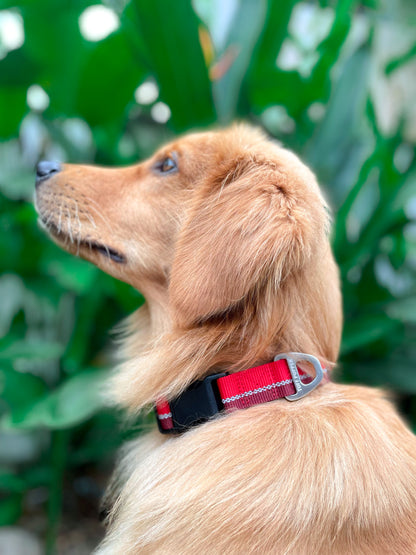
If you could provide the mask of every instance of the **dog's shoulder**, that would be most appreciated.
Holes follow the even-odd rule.
[[[115,512],[112,531],[106,542],[109,547],[114,537],[126,542],[126,552],[140,548],[140,552],[201,553],[237,552],[241,545],[247,545],[247,553],[303,553],[306,545],[310,553],[414,553],[416,542],[416,439],[403,423],[383,392],[363,387],[329,384],[298,403],[274,402],[237,412],[201,426],[179,437],[156,443],[138,465],[130,455],[128,477]],[[116,531],[123,526],[122,534]]]

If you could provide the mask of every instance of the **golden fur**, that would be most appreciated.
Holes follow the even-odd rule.
[[[148,303],[129,319],[122,353],[124,359],[110,383],[111,397],[134,414],[163,397],[174,398],[196,379],[222,369],[235,372],[270,360],[279,352],[296,351],[314,354],[330,368],[337,360],[342,322],[338,272],[329,247],[329,212],[313,175],[292,153],[266,140],[260,132],[244,125],[222,131],[188,135],[159,150],[149,161],[126,169],[108,169],[68,165],[37,188],[37,205],[41,219],[59,245],[88,259],[112,275],[140,289]],[[382,393],[373,389],[330,383],[293,404],[283,399],[220,417],[169,440],[155,431],[131,443],[126,449],[106,498],[113,501],[107,536],[98,550],[99,554],[288,554],[416,554],[416,441]],[[161,173],[160,166],[168,156],[177,162],[177,170]]]

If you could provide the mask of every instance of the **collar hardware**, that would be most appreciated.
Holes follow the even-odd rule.
[[[217,383],[218,379],[227,375],[226,373],[218,373],[206,377],[205,379],[196,381],[189,386],[180,396],[168,403],[164,402],[156,406],[156,412],[159,431],[164,434],[179,433],[186,431],[189,428],[204,422],[221,411],[223,407]]]
[[[204,379],[196,381],[187,388],[181,395],[169,402],[165,401],[159,402],[155,407],[159,431],[164,434],[176,434],[185,432],[189,428],[207,421],[218,413],[224,411],[228,412],[237,409],[242,409],[282,398],[292,401],[300,399],[317,387],[328,374],[317,358],[308,354],[292,352],[277,355],[272,362],[231,374],[227,373],[219,373],[208,376]],[[315,377],[298,368],[297,363],[302,361],[310,363],[314,367]]]
[[[318,386],[321,382],[324,376],[324,371],[327,372],[322,367],[318,359],[312,355],[294,352],[279,354],[274,359],[274,361],[285,359],[287,362],[294,386],[297,392],[295,393],[284,397],[288,400],[293,401],[298,400],[306,395]],[[315,377],[310,381],[302,381],[296,362],[306,361],[312,364],[315,370]],[[303,371],[302,373],[303,377],[305,374]]]

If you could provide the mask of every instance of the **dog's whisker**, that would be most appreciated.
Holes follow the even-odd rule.
[[[46,218],[47,218],[45,222],[45,226],[49,229],[49,225],[51,220],[53,216],[53,212],[51,210],[47,210],[45,214]]]
[[[96,230],[97,226],[94,219],[92,215],[86,212],[85,214],[86,218],[90,221],[91,224]]]
[[[102,214],[98,209],[93,206],[89,206],[89,210],[91,210],[95,212],[96,216],[98,216],[105,225],[112,235],[114,233],[113,229],[109,222]]]
[[[111,233],[113,233],[113,229],[109,222],[103,215],[101,211],[102,210],[101,208],[95,200],[89,197],[86,197],[86,200],[90,203],[88,207],[93,210],[98,217],[100,217],[103,222],[108,228]]]
[[[74,238],[73,240],[71,221],[71,216],[70,211],[68,207],[66,207],[66,211],[68,215],[67,226],[68,234],[70,238],[70,240],[73,245],[74,242]]]
[[[61,231],[62,219],[62,205],[61,203],[59,211],[58,226],[57,225],[58,233],[62,232]]]
[[[81,221],[79,217],[78,204],[76,200],[74,200],[75,218],[75,220],[78,225],[78,235],[80,235],[82,227]]]
[[[75,218],[78,225],[76,237],[77,243],[77,248],[76,255],[79,256],[81,239],[82,237],[82,224],[79,216],[78,205],[77,201],[74,198],[75,214]]]

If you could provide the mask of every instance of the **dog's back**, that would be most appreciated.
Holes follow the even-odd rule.
[[[123,470],[125,483],[116,506],[109,534],[98,553],[208,553],[271,553],[305,555],[318,554],[412,554],[416,552],[416,443],[391,406],[379,392],[367,388],[330,384],[298,403],[259,405],[203,425],[184,435],[161,444],[158,437],[148,436],[142,446],[133,444]],[[151,450],[145,454],[147,441]]]

